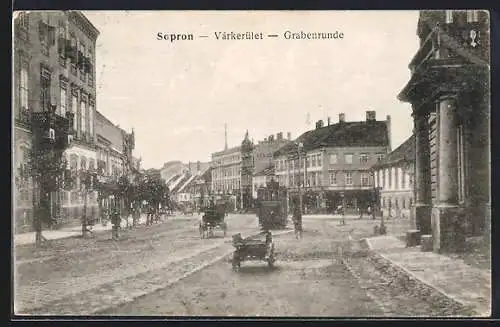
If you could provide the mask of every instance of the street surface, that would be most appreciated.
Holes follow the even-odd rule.
[[[108,232],[86,241],[76,238],[57,241],[51,248],[34,250],[27,246],[17,248],[16,313],[27,314],[71,314],[197,316],[348,316],[354,317],[440,315],[454,314],[445,306],[435,305],[425,301],[378,271],[364,256],[365,250],[357,240],[373,235],[373,227],[377,222],[370,219],[346,219],[346,225],[341,225],[339,217],[304,217],[304,231],[302,240],[295,239],[293,232],[276,233],[274,238],[277,255],[276,268],[268,268],[265,262],[243,262],[239,273],[231,270],[230,257],[232,251],[231,236],[239,231],[245,236],[258,232],[256,215],[231,215],[227,218],[228,234],[224,239],[220,231],[212,239],[200,239],[197,225],[198,217],[179,217],[151,226],[142,226],[122,232],[122,239],[117,242],[111,241]]]

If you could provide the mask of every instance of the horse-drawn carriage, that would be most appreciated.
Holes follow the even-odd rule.
[[[226,211],[226,207],[225,203],[218,203],[204,210],[199,227],[200,237],[203,238],[207,238],[215,235],[214,234],[215,230],[222,230],[225,237],[226,236],[227,230],[227,224],[225,221]]]
[[[259,235],[252,237],[242,238],[240,233],[233,236],[233,245],[236,249],[233,253],[232,266],[235,271],[239,270],[243,261],[257,260],[266,261],[269,267],[273,267],[275,260],[274,245],[272,239],[272,235],[270,231],[262,231]]]

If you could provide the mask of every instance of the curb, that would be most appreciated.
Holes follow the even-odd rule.
[[[407,276],[410,279],[417,281],[422,284],[426,287],[435,291],[440,295],[457,304],[462,307],[471,309],[476,316],[480,317],[489,316],[489,314],[485,313],[478,312],[476,308],[462,301],[457,299],[446,292],[439,287],[433,285],[417,276],[409,270],[385,256],[384,254],[376,252],[373,248],[372,244],[368,238],[360,239],[360,243],[365,245],[370,253],[375,257],[381,258],[383,260],[400,272]]]

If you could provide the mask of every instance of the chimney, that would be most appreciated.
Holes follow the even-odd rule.
[[[277,134],[277,140],[280,141],[283,139],[283,133],[281,132]]]
[[[330,126],[331,122],[331,118],[329,116],[327,119],[327,126]]]
[[[388,152],[391,152],[392,150],[391,140],[392,136],[391,129],[391,116],[389,115],[386,116],[386,120],[388,143]]]
[[[274,135],[270,135],[268,138],[269,142],[272,142],[274,139]]]
[[[367,123],[369,121],[376,121],[376,111],[366,111],[366,119]]]
[[[339,123],[344,123],[345,121],[345,113],[340,113],[339,116]]]
[[[291,140],[291,132],[287,132],[287,139],[290,140]]]
[[[323,126],[323,120],[318,120],[316,124],[316,129],[322,128]]]

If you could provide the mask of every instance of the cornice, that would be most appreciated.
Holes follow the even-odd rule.
[[[95,26],[79,11],[71,11],[68,13],[69,21],[72,23],[76,26],[83,32],[94,42],[95,42],[100,33],[99,32]]]

